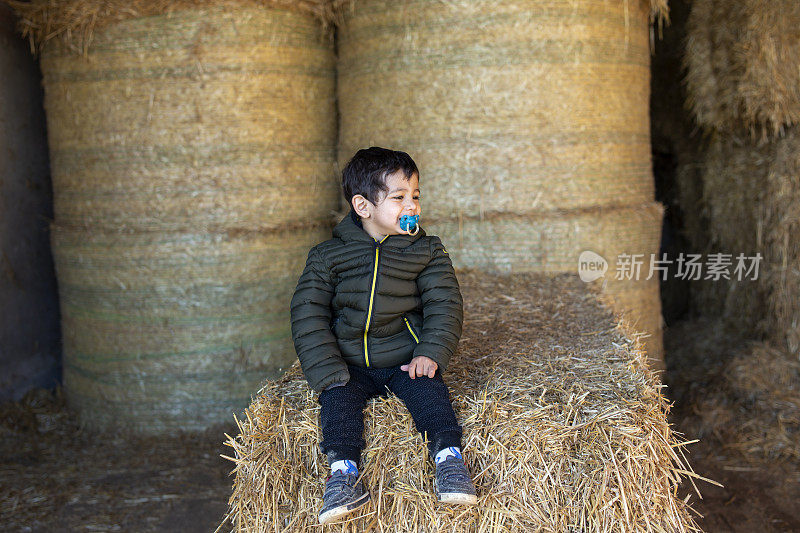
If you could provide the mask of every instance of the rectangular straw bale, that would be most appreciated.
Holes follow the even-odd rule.
[[[696,531],[687,503],[676,496],[680,479],[695,475],[682,457],[682,446],[666,421],[667,405],[656,379],[646,366],[645,357],[598,299],[599,294],[571,275],[527,274],[504,276],[462,271],[459,276],[465,301],[464,331],[458,351],[445,375],[459,420],[464,427],[464,454],[478,491],[479,505],[475,508],[442,507],[436,504],[432,484],[434,467],[403,403],[392,395],[369,402],[365,415],[367,447],[363,455],[363,475],[373,501],[334,531]],[[236,474],[225,526],[239,532],[308,530],[317,523],[327,466],[319,451],[318,408],[297,364],[283,379],[265,384],[239,423],[239,434],[228,439]]]

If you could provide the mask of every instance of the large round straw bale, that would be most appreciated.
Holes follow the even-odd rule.
[[[400,4],[383,0],[358,0],[346,11],[338,35],[338,89],[341,112],[340,155],[343,160],[362,147],[376,144],[401,148],[412,154],[425,172],[425,214],[436,217],[494,211],[523,213],[542,209],[639,203],[653,200],[648,111],[649,81],[648,10],[642,1],[537,2],[526,0],[503,2],[480,0],[451,2],[417,1]]]
[[[98,427],[123,425],[148,432],[174,428],[195,430],[229,419],[232,410],[243,407],[261,379],[277,374],[294,356],[289,333],[288,301],[309,248],[326,237],[321,228],[337,205],[338,191],[334,178],[336,122],[333,42],[323,28],[328,8],[322,0],[224,1],[66,0],[17,4],[24,30],[41,51],[55,200],[54,251],[61,295],[65,358],[64,381],[68,396],[87,424]]]
[[[662,214],[637,218],[603,214],[635,210],[654,199],[648,107],[650,72],[648,2],[638,1],[560,1],[543,3],[527,0],[501,2],[484,0],[391,2],[384,0],[357,0],[343,10],[338,43],[338,90],[341,113],[339,155],[341,164],[359,148],[377,144],[409,151],[421,168],[425,220],[449,247],[456,249],[455,265],[505,271],[575,271],[580,251],[619,241],[630,244],[628,253],[657,253]],[[651,342],[654,359],[661,359],[662,348]],[[629,242],[640,234],[649,236],[640,243]],[[646,321],[660,324],[660,315]]]
[[[373,500],[335,531],[487,532],[492,531],[691,531],[694,526],[687,504],[676,495],[681,477],[692,474],[666,419],[666,404],[655,379],[645,368],[643,357],[585,285],[573,276],[532,274],[505,276],[459,273],[465,304],[464,332],[457,352],[445,376],[457,416],[464,429],[463,452],[478,492],[478,506],[469,508],[438,505],[433,494],[434,467],[403,403],[393,395],[371,401],[365,411],[365,448],[362,458],[363,478]],[[237,467],[227,523],[237,532],[306,531],[316,526],[328,465],[319,450],[319,405],[296,365],[281,381],[266,383],[239,423],[239,434],[227,440]]]
[[[149,233],[123,234],[75,229],[53,224],[52,241],[59,285],[64,343],[64,386],[68,397],[88,426],[99,427],[123,426],[148,433],[171,429],[198,430],[229,419],[234,410],[245,408],[252,393],[266,376],[277,376],[295,357],[290,336],[287,303],[310,246],[325,239],[324,228],[289,230],[285,232],[177,233]]]
[[[800,70],[796,67],[800,60],[800,4],[795,0],[742,0],[734,2],[723,0],[694,0],[687,24],[688,37],[684,60],[689,104],[699,124],[705,127],[722,131],[742,127],[765,134],[779,134],[785,126],[800,122]]]
[[[661,306],[656,272],[648,282],[651,254],[658,250],[663,207],[656,202],[637,206],[589,209],[577,211],[554,211],[523,215],[512,214],[487,216],[482,219],[465,217],[432,221],[426,228],[441,237],[457,266],[498,273],[529,272],[578,272],[578,260],[583,251],[595,252],[608,262],[608,270],[600,280],[608,296],[608,301],[633,327],[646,334],[645,344],[653,365],[660,369],[663,356]],[[638,271],[622,271],[626,257],[636,255],[641,264]]]
[[[440,236],[447,246],[455,265],[501,273],[542,271],[549,272],[577,272],[579,254],[584,251],[593,251],[608,260],[609,268],[606,277],[612,276],[616,270],[617,258],[620,254],[644,254],[658,246],[663,208],[659,203],[652,202],[635,206],[589,209],[578,211],[540,211],[536,213],[495,215],[482,218],[464,216],[456,219],[427,219],[426,230]]]
[[[312,15],[281,9],[239,5],[216,6],[211,2],[205,7],[127,19],[95,30],[85,55],[77,55],[68,44],[56,39],[46,42],[41,59],[50,144],[56,220],[62,224],[143,231],[178,230],[229,227],[256,229],[276,227],[288,222],[324,220],[338,204],[338,190],[333,176],[336,120],[334,104],[334,47]]]

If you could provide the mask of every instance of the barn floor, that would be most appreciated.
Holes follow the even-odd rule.
[[[46,391],[37,391],[21,403],[0,405],[0,520],[8,531],[159,531],[188,532],[213,531],[222,519],[231,487],[230,462],[218,456],[229,453],[222,444],[224,428],[193,438],[179,436],[145,439],[98,435],[81,431],[61,401]],[[800,477],[797,466],[785,463],[751,462],[733,466],[729,457],[720,456],[713,443],[691,446],[690,460],[696,472],[725,484],[725,489],[702,483],[698,485],[705,500],[693,498],[695,510],[706,516],[698,523],[707,532],[800,531]]]
[[[788,354],[782,359],[779,352],[769,351],[759,360],[758,351],[763,344],[749,342],[710,319],[680,322],[665,332],[665,350],[667,354],[666,394],[674,403],[670,418],[674,427],[689,439],[699,438],[700,442],[687,447],[689,461],[697,473],[723,484],[722,488],[706,483],[697,484],[704,499],[692,498],[694,509],[705,517],[697,522],[706,532],[800,532],[800,388],[800,364]]]
[[[185,531],[189,532],[214,531],[224,515],[232,483],[229,473],[233,464],[219,456],[231,453],[222,443],[226,431],[231,434],[232,428],[219,428],[199,436],[174,435],[152,438],[97,434],[80,429],[59,395],[40,390],[31,392],[22,402],[0,404],[0,521],[8,531]],[[697,473],[726,485],[722,488],[698,482],[704,500],[692,496],[693,508],[706,518],[697,520],[705,532],[800,531],[800,466],[795,459],[774,459],[730,452],[711,436],[689,447],[689,460]],[[709,375],[706,368],[672,368],[666,379],[672,391],[687,399],[688,375]],[[698,407],[689,402],[675,404],[672,415],[676,429],[693,438],[692,412]],[[685,328],[674,328],[666,348],[690,345]],[[694,492],[688,485],[683,492]]]
[[[6,531],[33,532],[121,531],[142,532],[158,531],[185,532],[214,531],[224,514],[232,485],[228,477],[232,463],[219,456],[225,452],[223,432],[233,429],[223,428],[193,437],[179,435],[150,438],[96,434],[81,430],[61,399],[48,391],[39,390],[31,392],[22,402],[0,405],[0,521]]]

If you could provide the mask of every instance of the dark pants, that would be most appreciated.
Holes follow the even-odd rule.
[[[456,419],[449,397],[448,390],[438,370],[433,378],[424,376],[413,379],[398,366],[385,368],[359,367],[349,366],[350,378],[348,384],[323,391],[317,399],[321,406],[320,423],[323,439],[320,445],[321,451],[327,455],[330,463],[337,460],[348,459],[359,465],[361,451],[365,446],[363,412],[368,399],[376,395],[385,396],[390,390],[404,402],[415,423],[417,430],[429,439],[429,451],[432,457],[445,447],[461,447],[462,429]]]

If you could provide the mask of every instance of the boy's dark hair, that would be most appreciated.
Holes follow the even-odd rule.
[[[362,195],[374,204],[377,204],[380,193],[387,193],[386,177],[400,170],[408,181],[414,173],[419,174],[416,164],[407,153],[378,147],[371,147],[359,150],[346,165],[342,174],[342,183],[344,195],[349,205],[354,195]]]

